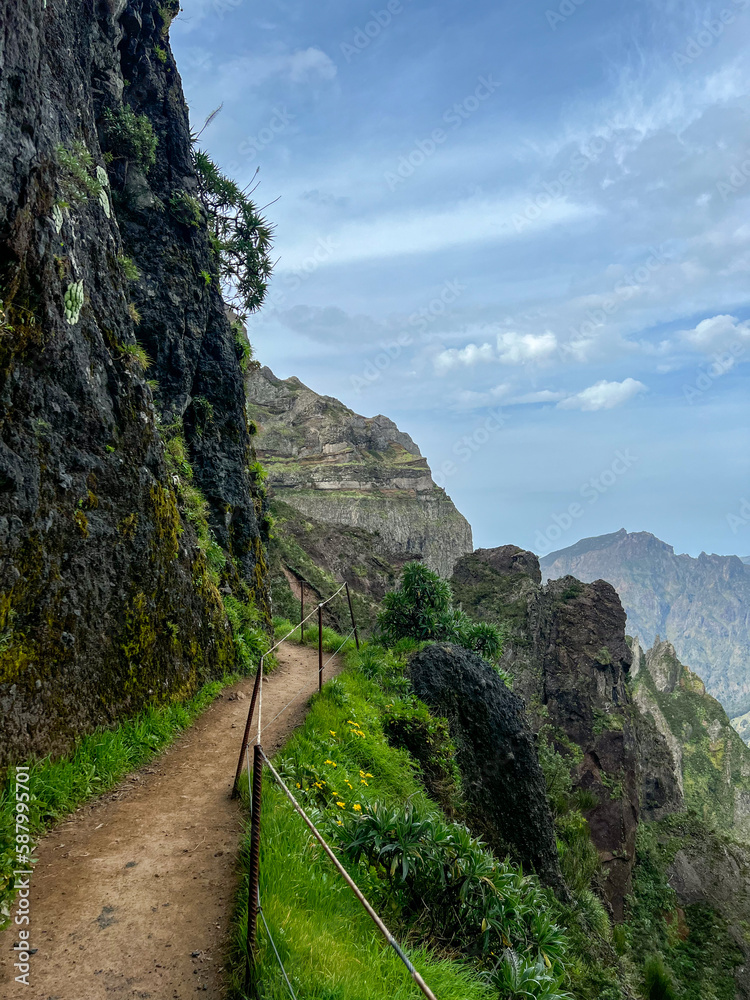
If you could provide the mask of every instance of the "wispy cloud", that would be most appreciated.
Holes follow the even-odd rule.
[[[576,409],[584,411],[595,411],[612,409],[626,403],[635,396],[646,391],[646,386],[641,382],[632,378],[627,378],[621,382],[602,380],[579,392],[560,401],[557,406],[562,409]]]

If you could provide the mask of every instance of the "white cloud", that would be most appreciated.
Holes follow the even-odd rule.
[[[497,342],[498,360],[507,364],[522,364],[528,361],[540,361],[547,358],[557,350],[557,340],[554,334],[548,331],[541,335],[527,334],[521,335],[511,332],[498,335]]]
[[[328,55],[319,49],[312,47],[295,51],[285,51],[281,46],[272,51],[249,56],[240,56],[222,63],[218,78],[226,91],[236,90],[240,85],[244,87],[259,87],[271,80],[286,80],[294,84],[308,84],[317,79],[330,80],[336,76],[337,68]]]
[[[541,391],[526,393],[508,400],[508,405],[520,405],[540,403],[556,402],[564,398],[566,393],[562,391],[543,390]]]
[[[574,395],[559,402],[558,407],[565,409],[579,409],[585,411],[594,411],[611,409],[625,403],[639,393],[646,391],[646,386],[641,382],[631,378],[627,378],[621,382],[610,382],[602,380]]]
[[[471,410],[491,405],[497,403],[505,397],[511,389],[510,383],[502,383],[492,388],[486,392],[479,392],[471,390],[465,390],[458,392],[454,398],[455,402],[455,407],[460,410]]]
[[[455,368],[471,367],[477,364],[491,362],[512,365],[520,365],[529,362],[541,362],[550,357],[557,349],[557,340],[554,334],[548,331],[543,334],[521,334],[510,332],[498,334],[495,345],[488,342],[479,345],[471,343],[460,349],[453,348],[444,350],[436,356],[434,363],[437,371],[442,374]]]
[[[732,315],[718,315],[701,321],[694,329],[680,332],[680,336],[687,344],[701,351],[710,352],[721,350],[750,339],[750,322],[746,321],[741,323]]]
[[[310,47],[305,50],[300,50],[291,54],[288,58],[288,73],[292,82],[305,82],[310,76],[317,76],[328,81],[336,76],[337,68],[329,56],[319,49]]]

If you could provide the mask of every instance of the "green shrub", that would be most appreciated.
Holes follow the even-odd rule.
[[[75,140],[70,149],[60,143],[56,148],[56,157],[59,170],[58,181],[65,204],[77,204],[85,201],[89,198],[97,198],[103,191],[102,183],[92,173],[95,168],[94,160],[86,145],[81,140]],[[58,210],[62,211],[58,204]]]
[[[151,366],[151,361],[145,349],[139,344],[125,344],[119,346],[118,350],[125,359],[131,362],[142,371],[146,371]]]
[[[647,1000],[677,1000],[677,996],[671,976],[664,963],[662,956],[657,954],[649,957],[644,965],[644,982]]]
[[[118,258],[118,263],[125,277],[129,281],[134,282],[139,280],[141,276],[141,273],[139,269],[132,259],[124,255],[120,255]]]
[[[404,566],[400,589],[385,594],[377,622],[385,644],[390,645],[405,637],[422,641],[444,641],[453,642],[478,653],[490,661],[498,659],[502,652],[503,629],[486,623],[476,623],[462,611],[452,607],[452,596],[449,584],[422,563],[414,562]]]
[[[115,159],[123,159],[138,166],[147,174],[156,161],[157,137],[147,116],[143,114],[137,115],[127,103],[115,110],[106,107],[103,117],[103,127],[105,142]]]
[[[200,228],[204,221],[204,215],[200,202],[194,197],[183,191],[176,191],[171,194],[169,202],[169,211],[178,222],[191,228]]]
[[[456,748],[450,736],[447,720],[432,716],[427,707],[412,695],[408,698],[395,699],[385,711],[383,717],[383,729],[389,744],[407,750],[418,763],[429,795],[439,803],[445,811],[452,814],[460,808],[460,774],[456,762]]]
[[[244,603],[232,596],[226,595],[223,600],[226,615],[231,625],[239,662],[245,672],[257,666],[261,656],[269,649],[268,637],[263,626],[262,616],[252,602]]]

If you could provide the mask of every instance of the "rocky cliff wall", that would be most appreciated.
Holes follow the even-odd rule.
[[[514,691],[525,699],[530,719],[537,730],[545,729],[554,745],[564,751],[571,742],[583,753],[573,773],[574,786],[591,794],[596,805],[584,811],[607,876],[603,889],[618,920],[622,918],[635,860],[635,840],[640,811],[640,782],[636,725],[626,681],[632,658],[625,639],[625,615],[614,588],[602,581],[587,586],[570,577],[542,586],[537,556],[511,545],[496,549],[480,550],[459,560],[451,581],[456,599],[476,619],[505,624],[510,631],[501,663],[514,677]]]
[[[191,522],[178,502],[174,472],[167,465],[164,441],[179,436],[206,500],[211,528],[224,549],[224,586],[265,604],[263,547],[258,521],[264,499],[247,471],[252,456],[245,416],[242,374],[218,286],[191,160],[188,116],[167,33],[177,3],[151,0],[68,1],[4,0],[0,10],[0,471],[0,760],[63,749],[76,734],[153,701],[183,695],[235,662],[231,633]]]
[[[412,559],[420,559],[443,576],[449,576],[458,557],[472,550],[471,528],[443,490],[434,485],[428,465],[413,441],[386,417],[365,418],[354,413],[337,400],[316,394],[295,378],[278,380],[267,367],[247,373],[248,414],[259,430],[254,440],[258,455],[267,468],[270,484],[276,496],[309,520],[369,533],[381,557],[397,567]]]

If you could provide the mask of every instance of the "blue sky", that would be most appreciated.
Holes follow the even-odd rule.
[[[223,110],[202,137],[207,150],[242,184],[260,168],[256,197],[276,226],[277,265],[266,306],[248,324],[257,357],[281,377],[293,375],[366,415],[387,414],[420,445],[438,479],[473,525],[476,545],[518,544],[542,553],[621,527],[652,531],[681,551],[750,554],[750,435],[747,400],[750,334],[750,0],[700,4],[687,0],[578,0],[458,3],[393,0],[387,3],[280,0],[185,0],[170,33],[195,126],[223,101]]]

